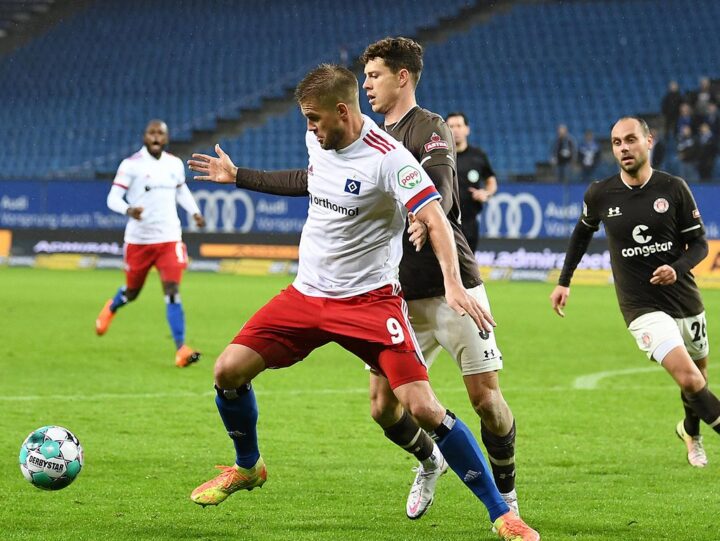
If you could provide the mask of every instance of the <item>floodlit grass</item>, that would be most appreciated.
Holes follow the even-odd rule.
[[[190,344],[205,354],[199,365],[177,370],[158,279],[153,274],[139,299],[119,313],[106,337],[94,336],[94,317],[123,279],[119,271],[58,271],[0,268],[0,418],[1,534],[2,540],[186,540],[438,540],[473,541],[494,539],[485,511],[451,472],[441,480],[433,509],[419,522],[405,519],[404,503],[412,477],[413,459],[389,443],[369,417],[365,370],[358,360],[334,345],[324,347],[294,368],[262,374],[255,382],[260,411],[259,438],[270,476],[263,489],[236,494],[218,508],[201,509],[187,498],[194,487],[214,474],[213,465],[232,463],[233,452],[212,400],[212,361],[251,314],[291,279],[284,277],[241,277],[188,273],[182,286]],[[705,428],[710,465],[702,471],[690,468],[673,430],[682,413],[678,390],[664,371],[647,362],[624,327],[611,287],[574,287],[564,321],[550,312],[548,284],[492,283],[488,286],[506,367],[502,374],[503,391],[518,420],[518,487],[522,515],[548,540],[719,540],[720,532],[714,517],[720,506],[720,447],[717,436]],[[57,493],[34,489],[22,477],[16,460],[21,442],[32,429],[48,424],[65,425],[79,437],[85,449],[85,467],[73,485]],[[468,403],[457,369],[446,356],[439,358],[430,375],[439,398],[479,433],[479,424]],[[704,292],[712,346],[720,341],[720,291]],[[575,389],[576,378],[594,373],[638,369],[598,380],[593,389]]]

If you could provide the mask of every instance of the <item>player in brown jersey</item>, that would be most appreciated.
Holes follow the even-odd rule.
[[[467,318],[453,317],[445,301],[442,277],[430,245],[417,252],[406,240],[400,270],[400,280],[409,308],[412,324],[426,360],[431,363],[442,347],[452,356],[460,368],[470,401],[481,420],[481,436],[489,456],[496,484],[507,503],[517,512],[517,496],[515,488],[515,423],[513,415],[500,390],[498,372],[502,367],[502,357],[493,333],[479,333],[468,324]],[[423,67],[423,48],[413,40],[400,37],[383,39],[367,47],[361,58],[364,65],[365,80],[363,86],[373,111],[384,115],[383,129],[404,144],[422,165],[443,197],[442,205],[454,230],[463,284],[489,310],[489,304],[474,255],[462,231],[454,139],[451,131],[440,116],[417,106],[415,92]],[[416,425],[393,396],[386,378],[371,371],[370,384],[372,416],[393,442],[414,453],[420,462],[407,504],[407,517],[419,518],[433,502],[435,484],[443,470],[442,459],[439,465],[426,458],[429,438]]]
[[[612,151],[620,167],[620,173],[590,185],[584,196],[583,212],[572,234],[560,279],[550,297],[553,308],[561,317],[569,296],[572,275],[585,252],[594,233],[603,222],[608,239],[614,281],[621,312],[640,349],[666,369],[680,387],[686,417],[676,425],[676,434],[686,443],[688,463],[696,467],[705,467],[707,460],[700,434],[700,419],[720,433],[720,401],[707,388],[708,343],[704,308],[691,269],[707,256],[708,248],[703,224],[693,196],[684,180],[653,169],[648,158],[653,140],[646,122],[638,117],[624,117],[617,121],[611,132]]]

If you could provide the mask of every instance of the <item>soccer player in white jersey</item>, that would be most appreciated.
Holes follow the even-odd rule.
[[[426,226],[429,238],[443,271],[447,303],[457,312],[473,319],[482,331],[491,331],[492,317],[462,286],[451,229],[439,202],[441,196],[421,166],[401,144],[385,135],[372,120],[360,113],[357,78],[346,68],[324,64],[311,71],[297,87],[295,96],[307,121],[309,211],[299,247],[299,270],[294,283],[271,300],[251,318],[217,360],[215,367],[216,405],[236,450],[236,463],[194,490],[190,498],[200,505],[218,505],[235,491],[263,486],[268,474],[259,451],[256,432],[258,412],[251,381],[267,368],[284,368],[300,361],[318,347],[334,340],[388,378],[395,396],[420,425],[431,433],[453,470],[483,504],[496,524],[512,523],[518,526],[513,533],[504,527],[503,540],[536,540],[540,536],[511,511],[494,484],[489,468],[469,428],[439,403],[429,384],[426,367],[407,317],[407,306],[400,295],[398,272],[407,211]],[[188,165],[202,175],[198,179],[233,184],[239,170],[217,145],[218,158],[196,153]]]
[[[185,182],[185,173],[183,161],[164,150],[169,141],[167,124],[160,120],[151,120],[144,131],[143,148],[121,162],[107,199],[107,205],[112,211],[129,216],[124,237],[124,254],[126,285],[119,288],[114,297],[106,302],[96,320],[96,331],[99,336],[105,334],[118,309],[137,298],[152,266],[156,267],[160,275],[166,302],[166,315],[176,347],[175,364],[179,367],[185,367],[199,359],[200,353],[185,344],[185,323],[179,288],[183,272],[187,265],[187,250],[181,238],[181,226],[177,211],[178,204],[192,215],[198,227],[203,227],[205,222],[198,206]]]

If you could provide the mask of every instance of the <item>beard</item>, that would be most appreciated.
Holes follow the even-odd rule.
[[[343,137],[344,133],[342,128],[340,127],[328,131],[321,145],[324,150],[338,150],[339,144]]]
[[[639,169],[643,167],[647,161],[647,157],[643,158],[634,157],[634,161],[627,165],[623,164],[620,160],[619,164],[622,170],[629,174],[633,175],[639,171]]]

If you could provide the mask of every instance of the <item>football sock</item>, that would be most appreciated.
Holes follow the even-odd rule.
[[[110,307],[111,312],[115,313],[117,309],[123,306],[129,302],[126,296],[125,297],[126,286],[121,286],[116,293],[112,300]]]
[[[684,423],[684,427],[687,434],[691,436],[696,436],[700,434],[700,419],[687,401],[685,397],[684,393],[681,392],[681,398],[685,414]]]
[[[707,385],[697,393],[684,393],[684,397],[690,406],[698,416],[701,419],[717,432],[720,433],[720,401],[714,394],[710,392]]]
[[[516,432],[514,419],[512,426],[509,432],[504,436],[498,436],[493,433],[481,422],[481,439],[487,451],[495,482],[499,491],[504,494],[510,493],[515,487],[515,454],[514,447]]]
[[[470,490],[483,502],[489,513],[491,522],[508,512],[509,508],[498,491],[487,463],[474,437],[466,425],[452,413],[448,410],[442,422],[431,434],[452,469]]]
[[[165,295],[166,309],[166,317],[172,333],[173,338],[178,349],[184,344],[185,338],[185,329],[184,312],[179,294],[174,295]]]
[[[428,459],[432,459],[433,450],[435,446],[434,442],[426,432],[422,430],[407,412],[408,411],[404,411],[399,421],[384,430],[384,435],[394,443],[412,454],[426,467],[426,461],[428,469],[434,469],[434,461]]]
[[[216,404],[228,434],[233,441],[236,452],[236,464],[243,468],[253,468],[260,456],[257,439],[257,428],[258,411],[254,391],[251,384],[246,384],[237,389],[226,390],[215,387],[217,392]]]

